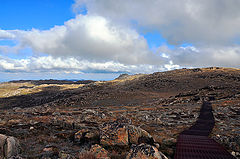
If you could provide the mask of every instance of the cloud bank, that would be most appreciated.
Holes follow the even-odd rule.
[[[73,73],[77,74],[88,73],[121,73],[125,72],[132,73],[140,73],[138,72],[146,73],[158,71],[162,71],[175,68],[175,69],[180,67],[178,65],[166,64],[162,66],[159,66],[147,64],[131,65],[123,64],[118,62],[110,61],[102,63],[100,62],[90,62],[86,60],[79,60],[75,58],[71,57],[67,58],[55,57],[50,56],[34,57],[27,59],[12,59],[0,56],[0,72],[6,72],[19,73],[17,72],[36,73],[52,72],[57,73]]]
[[[190,46],[186,47],[179,47],[174,49],[174,50],[170,49],[166,46],[160,46],[158,51],[161,52],[166,53],[164,54],[169,55],[168,58],[172,60],[172,62],[181,66],[182,67],[212,67],[216,66],[225,67],[235,67],[240,68],[240,46],[232,46],[226,47],[228,46],[216,47],[202,47],[198,48]]]

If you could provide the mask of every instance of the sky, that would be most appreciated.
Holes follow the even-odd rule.
[[[240,68],[240,0],[171,0],[167,1],[163,0],[48,0],[0,0],[0,81],[16,80],[21,79],[80,79],[109,80],[115,78],[122,73],[136,74],[137,73],[150,73],[183,68],[208,67],[231,67]]]

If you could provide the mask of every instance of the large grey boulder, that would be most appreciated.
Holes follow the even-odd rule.
[[[12,158],[10,157],[15,156],[19,154],[21,150],[19,142],[15,137],[8,136],[0,134],[0,158]]]

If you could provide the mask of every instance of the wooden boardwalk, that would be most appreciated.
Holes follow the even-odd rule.
[[[230,154],[226,149],[214,140],[208,137],[211,132],[213,128],[215,123],[214,116],[213,116],[211,103],[207,102],[203,102],[198,119],[195,124],[188,129],[183,131],[179,136],[177,140],[176,152],[175,153],[174,159],[235,159],[235,157]]]

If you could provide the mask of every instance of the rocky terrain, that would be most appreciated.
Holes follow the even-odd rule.
[[[107,81],[91,82],[86,84],[72,83],[71,84],[47,83],[24,81],[13,82],[0,84],[1,95],[0,102],[0,134],[4,135],[0,137],[0,156],[18,156],[18,158],[129,158],[173,158],[176,142],[176,138],[180,132],[194,124],[197,119],[202,101],[207,100],[211,102],[213,106],[215,119],[216,123],[213,131],[211,137],[220,143],[236,157],[240,157],[240,132],[239,128],[240,110],[240,70],[228,68],[204,68],[202,69],[183,69],[165,72],[159,72],[147,75],[142,74],[132,75],[123,75],[112,81]]]

